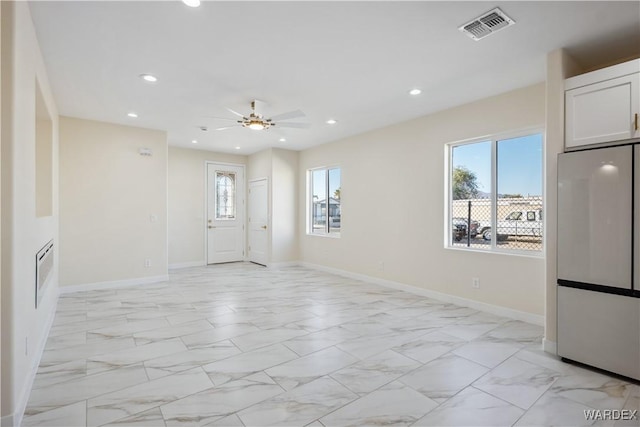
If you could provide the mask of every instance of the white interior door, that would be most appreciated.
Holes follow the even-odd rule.
[[[240,261],[244,260],[244,220],[245,216],[244,191],[244,166],[207,163],[207,264]]]
[[[248,241],[249,239],[249,260],[259,264],[266,265],[268,261],[268,186],[267,179],[262,179],[249,182],[249,200],[248,204],[249,218],[248,224],[249,232]]]

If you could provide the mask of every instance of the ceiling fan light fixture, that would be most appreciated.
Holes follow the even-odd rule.
[[[292,119],[293,118],[303,117],[306,115],[300,110],[292,111],[274,116],[270,118],[266,118],[261,114],[256,111],[256,103],[259,102],[255,100],[251,102],[251,113],[247,115],[244,115],[229,108],[226,109],[235,115],[240,117],[240,119],[232,119],[217,117],[212,117],[236,122],[236,126],[229,126],[218,128],[218,130],[222,130],[237,126],[258,131],[263,130],[267,130],[274,126],[286,128],[286,127],[295,128],[305,128],[310,125],[306,123],[297,123],[279,122],[282,120]]]
[[[263,122],[254,120],[253,120],[249,122],[247,126],[249,129],[256,130],[262,130],[266,128]]]
[[[415,96],[421,94],[422,91],[419,89],[416,88],[409,91],[409,94]]]

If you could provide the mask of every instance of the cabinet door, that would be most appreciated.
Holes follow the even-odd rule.
[[[637,127],[636,114],[640,113],[640,74],[636,73],[565,91],[565,147],[569,148],[634,138],[640,136]]]
[[[604,286],[631,289],[632,251],[632,175],[633,151],[631,146],[622,146],[560,154],[558,160],[558,196],[557,267],[558,279]]]

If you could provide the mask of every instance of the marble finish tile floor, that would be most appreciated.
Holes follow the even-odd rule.
[[[527,426],[572,425],[640,426],[640,419],[601,422],[586,420],[583,411],[610,409],[640,411],[640,386],[579,366],[567,364],[541,350],[543,328],[361,281],[299,267],[268,269],[247,262],[178,270],[171,273],[169,282],[114,289],[79,292],[62,296],[25,412],[22,426],[314,426],[379,425],[418,426]]]

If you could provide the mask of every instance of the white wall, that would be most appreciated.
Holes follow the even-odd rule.
[[[54,313],[58,294],[58,266],[54,265],[53,276],[46,289],[39,306],[35,309],[35,253],[50,240],[59,241],[58,235],[58,123],[56,106],[53,99],[27,4],[26,2],[1,2],[2,24],[2,140],[1,144],[2,202],[2,365],[2,425],[19,425],[38,363]],[[53,148],[52,153],[52,215],[36,218],[36,80],[42,91],[43,99],[52,121]],[[55,250],[59,254],[59,245]]]
[[[223,163],[246,164],[246,156],[226,154],[200,150],[169,147],[168,172],[168,212],[169,234],[169,267],[176,267],[206,264],[205,243],[205,181],[206,173],[205,162],[210,161]]]
[[[539,316],[544,314],[545,271],[544,258],[539,258],[445,249],[443,244],[445,163],[445,143],[532,127],[543,130],[545,122],[545,84],[539,84],[420,118],[300,152],[298,184],[300,201],[306,200],[306,170],[331,164],[341,167],[341,238],[332,238],[305,235],[305,203],[298,203],[300,259],[305,262],[411,285]],[[471,289],[471,277],[480,277],[481,289]]]
[[[60,270],[61,286],[160,279],[167,275],[167,144],[165,132],[66,117],[60,117],[60,233],[61,237]],[[141,156],[138,151],[142,147],[152,149],[153,156]],[[151,259],[151,267],[145,267],[145,259]]]

